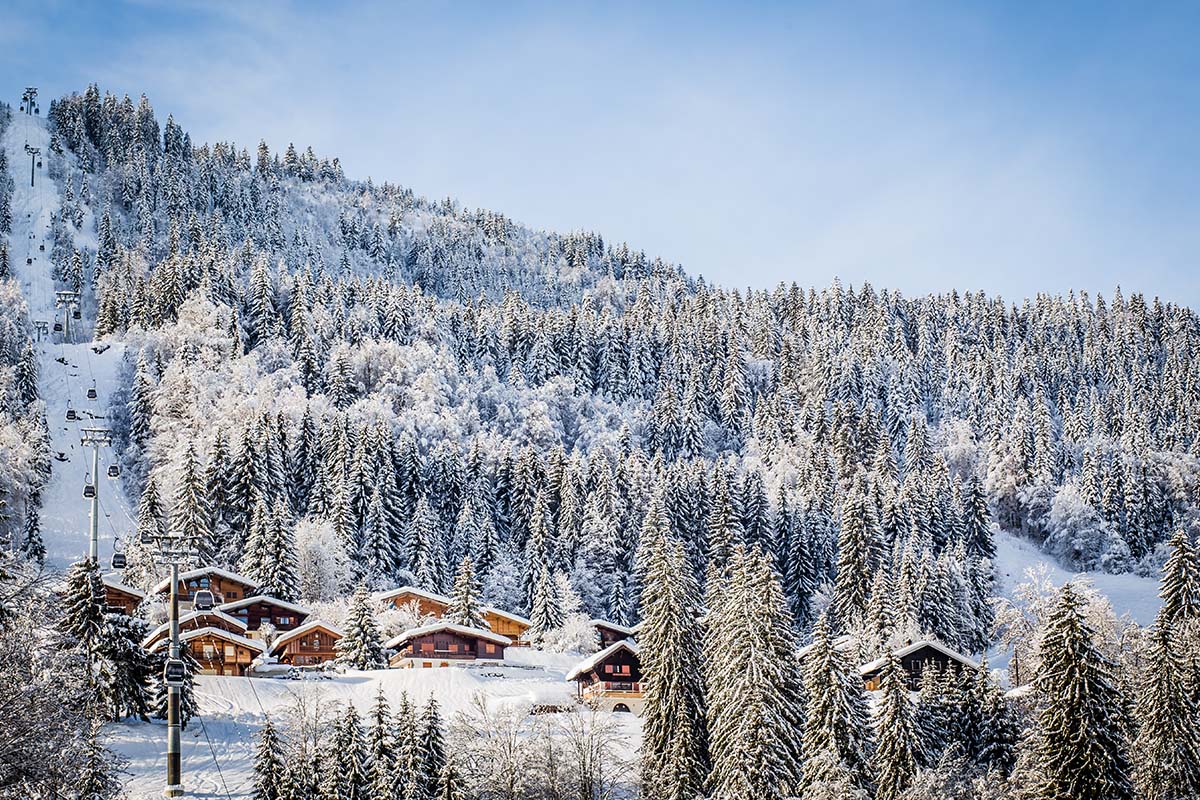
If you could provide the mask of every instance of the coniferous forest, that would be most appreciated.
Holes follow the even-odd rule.
[[[120,465],[119,489],[136,512],[119,581],[151,596],[165,576],[153,543],[168,533],[188,543],[198,562],[251,578],[259,594],[314,607],[341,626],[338,661],[351,670],[386,666],[384,639],[413,627],[372,605],[377,593],[405,585],[453,598],[453,621],[474,630],[492,606],[528,618],[533,649],[583,656],[598,650],[588,619],[635,630],[646,701],[633,747],[601,712],[567,722],[499,716],[493,708],[443,714],[434,698],[377,696],[370,712],[311,701],[260,729],[254,759],[254,800],[542,798],[966,800],[1177,800],[1200,796],[1200,321],[1193,309],[1117,289],[1011,299],[952,289],[919,298],[871,285],[731,290],[598,233],[533,231],[504,215],[345,175],[338,158],[306,148],[195,141],[170,115],[96,86],[48,102],[46,176],[57,196],[46,255],[55,289],[80,293],[82,337],[125,347],[116,389],[104,410]],[[0,797],[121,797],[122,760],[104,744],[104,722],[164,716],[158,655],[141,644],[164,619],[161,602],[130,616],[108,610],[96,564],[49,564],[38,519],[52,458],[31,323],[11,259],[13,173],[0,149],[0,624],[0,680],[20,699],[0,715]],[[1161,611],[1147,628],[1117,614],[1085,578],[1058,586],[1036,572],[1007,594],[998,584],[999,543],[1026,541],[1066,571],[1141,576],[1160,584]],[[907,674],[898,647],[933,640],[972,666]],[[54,694],[54,737],[33,737]],[[185,717],[197,712],[191,656]]]

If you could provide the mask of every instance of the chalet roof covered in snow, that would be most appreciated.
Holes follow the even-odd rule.
[[[432,602],[448,606],[452,604],[451,597],[412,586],[408,585],[378,592],[374,595],[375,599],[381,602],[390,601],[399,596],[408,594],[428,600]],[[526,626],[533,625],[530,620],[514,613],[492,606],[481,606],[482,611],[512,620]]]
[[[234,611],[258,603],[266,604],[307,616],[313,614],[312,609],[267,595],[260,594],[245,598],[241,600],[229,602],[221,605],[218,608],[226,612]]]
[[[922,639],[914,642],[892,651],[891,655],[902,658],[923,648],[928,647],[938,651],[949,659],[955,661],[972,668],[978,668],[978,662],[934,640],[928,639]],[[886,663],[888,657],[884,656],[860,666],[860,673],[865,675],[880,670]]]
[[[590,620],[590,624],[594,627],[604,627],[631,637],[634,636],[634,629],[606,620],[597,618]]]
[[[111,588],[117,591],[126,593],[139,598],[145,598],[146,593],[136,588],[127,585],[121,582],[116,577],[107,575],[102,577],[102,581],[104,586]]]
[[[472,637],[507,647],[513,643],[508,637],[486,630],[460,625],[446,621],[437,622],[411,629],[402,633],[385,643],[385,648],[396,649],[414,638],[443,631],[450,632],[460,635]]]
[[[266,648],[263,642],[245,637],[216,627],[204,627],[198,629],[180,632],[180,640],[185,642],[208,635],[261,652],[265,652]],[[162,638],[149,647],[150,652],[156,652],[169,643],[169,638]]]
[[[344,637],[344,633],[340,628],[319,620],[313,620],[278,636],[272,643],[270,647],[270,652],[274,653],[288,643],[315,630],[323,630],[339,638]]]
[[[245,622],[215,609],[204,611],[193,611],[180,616],[179,623],[182,627],[184,623],[207,617],[215,617],[244,631],[248,628]],[[143,641],[144,648],[157,637],[170,630],[170,621],[155,627]]]
[[[208,575],[215,575],[229,581],[239,583],[245,586],[252,587],[256,585],[253,579],[216,566],[206,566],[179,573],[179,580],[183,582]],[[169,590],[170,577],[168,577],[155,584],[151,591],[155,594]]]
[[[639,645],[632,640],[626,639],[614,643],[583,660],[568,672],[566,676],[566,680],[574,680],[593,670],[607,658],[622,649],[626,650],[636,656],[640,653]]]

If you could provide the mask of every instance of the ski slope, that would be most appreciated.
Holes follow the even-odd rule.
[[[94,352],[92,341],[71,342],[52,332],[55,319],[61,320],[66,312],[55,308],[55,287],[51,272],[51,219],[59,207],[59,187],[52,182],[45,167],[36,170],[34,187],[29,184],[29,156],[24,149],[26,144],[41,149],[43,165],[47,165],[50,139],[44,119],[15,112],[2,142],[16,183],[12,200],[13,223],[10,238],[10,256],[14,277],[20,281],[32,321],[45,320],[51,332],[36,344],[39,360],[39,391],[46,404],[52,447],[52,475],[43,497],[41,527],[50,567],[62,567],[88,553],[89,503],[81,496],[91,468],[91,449],[80,447],[80,427],[102,427],[109,397],[115,385],[124,347],[116,342],[101,353]],[[106,478],[107,466],[117,463],[114,453],[101,448],[98,488],[101,510],[99,527],[101,563],[106,563],[113,550],[113,539],[133,529],[133,514],[117,482]],[[67,407],[75,408],[79,420],[66,421]],[[86,399],[87,388],[96,386],[97,400]]]

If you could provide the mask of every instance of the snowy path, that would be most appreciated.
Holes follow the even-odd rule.
[[[45,320],[52,333],[37,344],[39,356],[39,390],[46,405],[54,458],[52,478],[45,491],[41,522],[49,564],[60,567],[88,553],[89,505],[81,495],[91,467],[90,448],[80,447],[79,427],[102,426],[108,398],[115,385],[124,345],[115,343],[101,354],[94,353],[91,343],[72,344],[51,331],[57,316],[61,322],[63,311],[55,309],[55,285],[50,273],[51,219],[59,205],[59,193],[44,168],[36,169],[35,186],[29,186],[29,158],[24,145],[40,148],[45,165],[50,138],[43,119],[15,113],[2,142],[16,183],[12,201],[13,223],[10,239],[10,254],[14,276],[20,281],[29,309],[30,320]],[[132,512],[116,482],[101,478],[98,483],[101,508],[100,531],[102,561],[106,562],[112,551],[112,540],[132,529]],[[101,450],[99,474],[106,475],[108,464],[116,464],[115,455]],[[79,420],[66,421],[67,407],[75,408]],[[97,400],[87,400],[86,391],[95,384]]]

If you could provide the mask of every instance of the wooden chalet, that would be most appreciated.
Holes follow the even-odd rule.
[[[401,668],[421,668],[444,667],[470,662],[499,662],[503,660],[505,648],[513,642],[507,637],[490,631],[463,626],[444,621],[439,621],[407,631],[385,643],[385,648],[397,651],[389,660],[389,666]]]
[[[312,620],[278,636],[270,646],[269,653],[277,658],[279,662],[299,667],[320,665],[336,659],[336,644],[344,635],[340,629],[319,620]]]
[[[105,576],[102,580],[104,588],[107,607],[109,611],[123,613],[131,616],[145,597],[145,593],[135,588],[126,585],[120,582],[115,577]]]
[[[639,646],[631,639],[623,639],[615,642],[579,663],[567,675],[567,680],[576,682],[577,695],[580,701],[595,704],[599,707],[614,712],[640,712],[644,696],[644,687],[641,681]]]
[[[410,586],[404,586],[377,594],[377,599],[386,604],[396,608],[400,608],[414,602],[421,614],[440,618],[447,612],[451,603],[450,597]],[[490,606],[484,606],[482,610],[484,618],[492,632],[510,639],[512,645],[521,646],[528,644],[521,639],[532,624],[530,620],[515,614]]]
[[[264,643],[221,628],[211,627],[202,627],[180,632],[180,640],[187,643],[191,655],[199,663],[201,674],[236,676],[245,676],[252,662],[265,651]],[[169,635],[161,637],[149,648],[151,652],[162,651],[169,647]]]
[[[181,635],[186,632],[209,628],[225,631],[243,637],[247,637],[247,629],[244,622],[217,609],[212,609],[207,611],[193,611],[180,615],[179,626]],[[155,645],[161,641],[170,639],[170,622],[165,622],[152,630],[142,643],[144,648],[153,649]]]
[[[180,602],[190,605],[196,592],[203,590],[212,591],[216,605],[238,601],[255,594],[255,585],[253,580],[215,566],[196,568],[179,574],[179,594]],[[152,590],[153,594],[169,593],[170,578],[166,578],[155,585]]]
[[[891,652],[897,657],[907,675],[907,681],[910,691],[919,689],[922,671],[932,667],[943,673],[951,669],[960,675],[966,671],[979,668],[977,662],[934,640],[919,640],[906,645]],[[874,691],[881,688],[882,673],[887,661],[886,656],[863,665],[860,669],[867,690]]]
[[[633,639],[635,635],[633,629],[600,619],[592,619],[591,624],[596,630],[602,650],[617,642],[626,639]]]
[[[241,600],[226,603],[220,606],[221,611],[244,622],[251,636],[256,636],[263,623],[268,623],[278,631],[290,631],[303,625],[312,612],[309,608],[265,595],[255,595]]]

